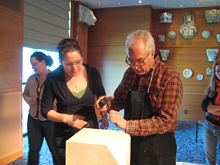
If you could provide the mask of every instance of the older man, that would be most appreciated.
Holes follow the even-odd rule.
[[[126,48],[127,56],[125,60],[130,67],[125,72],[122,80],[118,87],[115,91],[111,101],[111,109],[109,113],[111,122],[116,124],[120,128],[125,129],[127,133],[131,135],[131,165],[176,165],[176,143],[174,133],[177,129],[178,125],[177,120],[177,112],[182,100],[183,89],[181,81],[178,74],[175,70],[161,61],[159,57],[155,55],[155,46],[153,36],[146,30],[138,30],[128,35],[126,42]],[[122,109],[126,110],[125,111],[124,119],[118,111]],[[101,100],[99,99],[97,103]]]

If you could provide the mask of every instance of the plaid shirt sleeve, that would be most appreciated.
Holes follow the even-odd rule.
[[[130,134],[132,136],[145,136],[155,134],[162,134],[166,132],[175,132],[178,126],[177,119],[177,112],[182,100],[182,96],[183,92],[182,84],[180,80],[179,75],[175,72],[174,76],[170,76],[169,79],[167,79],[160,83],[165,83],[164,84],[163,88],[159,82],[158,84],[158,78],[157,80],[152,82],[153,83],[151,88],[152,90],[150,97],[151,101],[152,109],[153,112],[158,114],[149,119],[135,120],[129,120],[127,124],[126,133]]]
[[[127,95],[129,91],[129,89],[132,85],[135,77],[135,73],[133,69],[132,68],[128,68],[125,73],[121,82],[117,88],[114,93],[114,98],[111,102],[111,109],[116,110],[118,111],[123,109],[125,105],[127,97]]]

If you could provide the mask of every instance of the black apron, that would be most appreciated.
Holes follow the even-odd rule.
[[[148,136],[131,136],[131,165],[175,165],[176,163],[176,143],[174,133],[168,132],[167,133],[161,134],[156,134]],[[148,91],[134,91],[130,90],[126,101],[125,110],[125,114],[124,118],[127,120],[138,120],[150,118],[155,115],[158,115],[152,113],[149,95],[149,89],[148,87]],[[151,80],[152,82],[152,77]]]

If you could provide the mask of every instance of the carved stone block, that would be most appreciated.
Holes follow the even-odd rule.
[[[183,38],[187,39],[194,38],[198,31],[194,23],[194,15],[190,12],[188,12],[184,17],[184,22],[182,26],[180,27],[179,31],[183,37]]]
[[[160,53],[162,61],[166,61],[169,55],[170,51],[171,50],[160,49]]]
[[[216,23],[220,22],[220,10],[212,9],[214,10],[209,10],[205,11],[205,17],[207,21],[207,23]]]
[[[165,12],[161,14],[160,17],[160,23],[172,23],[172,14],[170,13]]]
[[[158,41],[161,42],[165,42],[165,36],[163,35],[158,35]]]
[[[69,139],[66,142],[66,165],[95,165],[99,164],[112,165],[129,165],[130,163],[130,143],[131,139],[130,135],[123,133],[125,132],[119,131],[117,131],[105,130],[88,128],[84,128],[81,130]]]
[[[207,49],[206,51],[208,59],[208,61],[215,61],[216,58],[219,51],[219,49]]]

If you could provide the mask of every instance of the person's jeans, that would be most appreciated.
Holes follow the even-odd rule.
[[[217,142],[220,142],[220,128],[214,126],[210,124],[209,124],[207,120],[205,120],[205,122],[203,126],[203,133],[204,143],[206,158],[206,165],[216,165],[216,152]]]
[[[27,122],[28,130],[28,137],[29,145],[28,164],[31,165],[38,165],[39,163],[39,152],[41,148],[44,136],[45,138],[53,158],[54,165],[57,165],[58,163],[58,159],[56,155],[56,153],[53,146],[53,127],[54,123],[52,121],[46,120],[48,121],[43,121],[37,120],[32,117],[29,114],[28,119],[28,124]]]
[[[71,132],[67,133],[69,132],[63,132],[60,130],[58,130],[54,129],[54,147],[56,152],[58,156],[59,165],[65,165],[65,156],[66,146],[66,142],[68,139],[74,135],[75,134]]]

